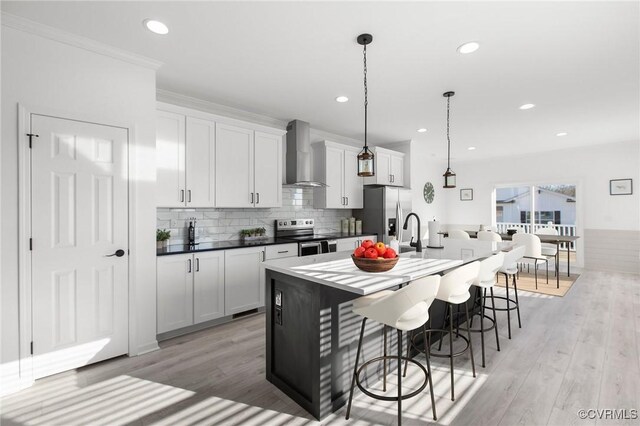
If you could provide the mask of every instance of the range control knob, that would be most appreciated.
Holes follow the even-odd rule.
[[[285,221],[284,224],[286,227],[288,223]]]

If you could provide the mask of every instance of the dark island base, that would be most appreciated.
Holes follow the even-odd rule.
[[[352,301],[360,296],[356,294],[311,282],[266,269],[266,378],[316,418],[321,420],[344,405],[348,399],[362,318],[352,313]],[[369,321],[366,328],[361,362],[383,354],[382,325]],[[443,328],[445,303],[435,300],[430,309],[432,329]],[[387,332],[389,354],[397,353],[397,332]],[[382,378],[382,362],[377,369],[371,369],[366,379],[372,384]],[[394,362],[389,362],[388,371],[395,372]],[[281,302],[279,307],[276,303],[276,295]],[[437,333],[433,333],[434,342],[438,339]],[[405,332],[403,350],[407,345]],[[388,380],[395,380],[393,374],[388,376]]]

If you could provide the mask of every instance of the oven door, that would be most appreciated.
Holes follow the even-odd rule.
[[[298,256],[305,256],[321,254],[321,242],[300,242],[298,245]]]

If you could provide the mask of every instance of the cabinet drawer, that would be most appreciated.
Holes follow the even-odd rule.
[[[298,243],[291,243],[289,244],[282,244],[266,246],[266,253],[265,257],[267,261],[268,260],[289,257],[298,257]]]

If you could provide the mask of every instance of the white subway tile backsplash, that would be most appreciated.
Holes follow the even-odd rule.
[[[239,239],[240,230],[248,228],[264,227],[268,236],[273,236],[275,232],[274,219],[293,217],[298,218],[314,218],[316,222],[316,232],[340,232],[340,219],[351,217],[351,210],[339,210],[317,209],[313,208],[313,190],[308,188],[283,188],[282,201],[282,208],[260,209],[214,209],[210,208],[196,209],[179,209],[157,208],[157,227],[161,229],[167,229],[171,231],[170,244],[181,244],[186,242],[189,218],[196,217],[196,234],[200,242]],[[178,222],[176,228],[170,228],[172,219]]]

